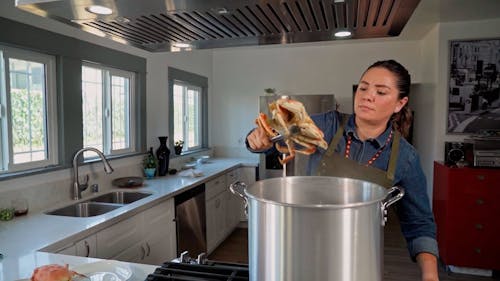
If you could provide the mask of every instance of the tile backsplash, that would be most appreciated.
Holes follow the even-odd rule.
[[[36,212],[64,205],[71,201],[72,192],[73,172],[72,168],[57,171],[0,181],[0,207],[5,206],[10,206],[12,200],[20,198],[25,198],[28,202],[30,212]],[[111,183],[113,179],[129,176],[143,176],[142,163],[143,155],[118,159],[109,161],[114,170],[112,174],[105,173],[101,162],[97,162],[80,166],[79,171],[81,179],[88,174],[89,176],[89,186],[93,184],[99,184],[99,192],[115,188]],[[199,157],[203,155],[213,156],[213,150],[209,149],[183,156],[176,156],[170,159],[169,168],[174,168],[178,170],[186,163],[194,161]],[[83,198],[91,196],[90,188],[81,193]]]

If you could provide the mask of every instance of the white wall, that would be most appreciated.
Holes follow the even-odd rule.
[[[357,40],[350,43],[333,43],[279,46],[268,46],[226,49],[217,49],[213,51],[213,107],[211,107],[210,131],[216,154],[240,156],[250,156],[244,146],[244,139],[249,130],[254,126],[254,120],[258,113],[258,96],[265,95],[264,88],[274,88],[292,93],[311,94],[320,94],[333,93],[340,104],[340,111],[352,112],[352,85],[357,83],[362,73],[369,65],[378,60],[393,58],[399,61],[407,67],[412,74],[413,81],[419,82],[421,73],[420,68],[419,41],[402,41],[381,39],[377,42],[366,40]]]

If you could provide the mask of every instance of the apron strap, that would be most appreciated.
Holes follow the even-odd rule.
[[[395,132],[391,150],[391,153],[388,166],[387,174],[387,178],[392,181],[394,181],[395,175],[396,166],[399,152],[399,148],[401,135],[399,131],[395,130]]]
[[[341,121],[338,129],[331,142],[326,152],[326,155],[331,156],[334,152],[340,140],[343,135],[345,126],[346,126],[349,119],[349,115],[347,114],[340,114],[342,121]]]

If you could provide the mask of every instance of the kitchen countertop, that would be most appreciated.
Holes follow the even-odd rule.
[[[43,265],[53,263],[75,265],[100,261],[100,259],[71,256],[41,252],[39,250],[57,242],[61,247],[73,241],[82,239],[91,234],[124,219],[132,216],[189,189],[238,167],[247,166],[257,167],[257,160],[241,158],[212,158],[208,162],[197,167],[197,169],[202,171],[203,175],[195,178],[176,176],[160,177],[144,181],[143,187],[133,189],[133,191],[141,191],[154,194],[145,198],[99,216],[83,218],[47,215],[42,212],[65,206],[75,202],[69,200],[57,206],[52,206],[41,212],[29,213],[25,216],[15,218],[14,220],[0,223],[0,253],[4,255],[0,263],[0,281],[8,281],[31,277],[34,268]],[[143,280],[159,266],[128,263],[133,272],[132,280]],[[111,192],[118,189],[107,189],[95,195]],[[91,197],[85,197],[80,201],[84,201]],[[119,191],[131,190],[123,188]]]

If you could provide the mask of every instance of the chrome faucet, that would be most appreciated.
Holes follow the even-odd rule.
[[[85,147],[87,148],[83,148],[76,152],[73,159],[74,178],[73,187],[73,199],[78,200],[82,198],[81,192],[88,188],[88,184],[89,176],[86,174],[84,182],[82,185],[79,180],[78,167],[78,162],[77,162],[79,155],[86,151],[92,151],[98,154],[101,159],[103,163],[105,172],[109,174],[113,172],[113,169],[104,155],[101,151],[95,148],[89,147]]]

